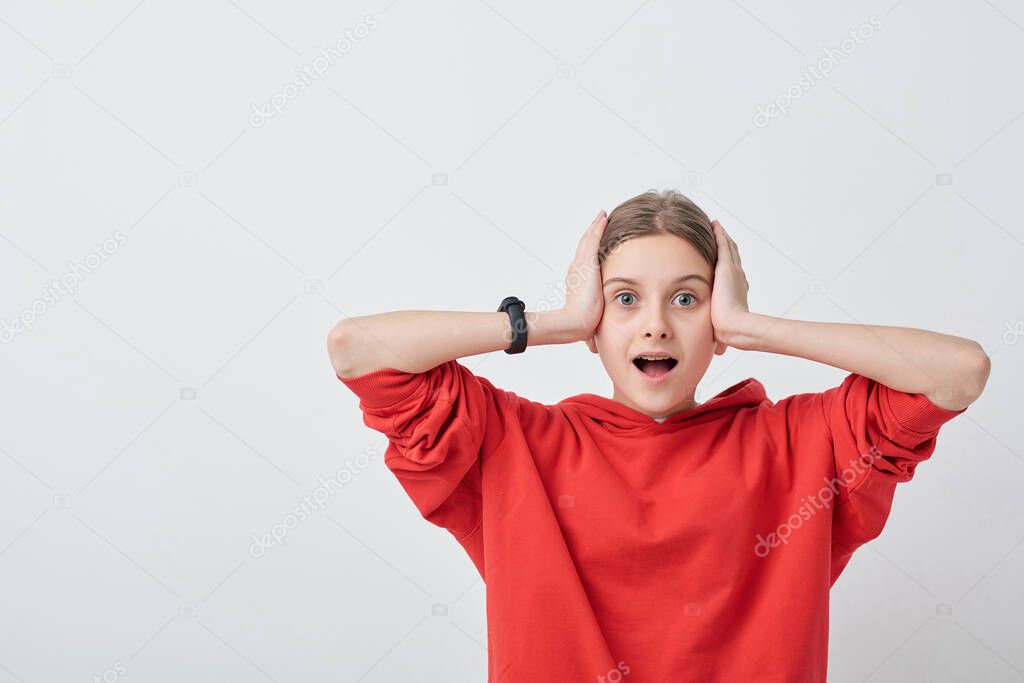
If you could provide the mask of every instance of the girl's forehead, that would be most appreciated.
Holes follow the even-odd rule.
[[[615,284],[638,287],[672,287],[682,285],[711,287],[711,279],[703,272],[689,272],[674,270],[663,274],[649,272],[628,274],[608,273],[603,282],[604,287]]]

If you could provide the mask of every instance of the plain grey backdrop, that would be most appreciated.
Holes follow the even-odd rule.
[[[740,246],[754,312],[800,319],[919,327],[976,339],[993,358],[986,395],[942,429],[936,452],[898,492],[883,536],[858,551],[831,593],[830,681],[1024,681],[1024,505],[1024,445],[1020,418],[1024,315],[1021,303],[1024,5],[1008,0],[829,2],[525,2],[469,0],[320,3],[130,1],[94,3],[0,2],[0,381],[0,681],[484,681],[486,673],[485,587],[451,534],[423,521],[382,461],[384,438],[363,425],[355,397],[335,378],[324,347],[327,331],[343,317],[403,309],[493,311],[504,296],[518,295],[533,309],[555,300],[580,235],[595,214],[647,189],[678,188],[724,224]],[[612,393],[599,359],[579,343],[471,357],[462,362],[499,386],[548,404],[580,392]],[[760,378],[773,398],[835,386],[845,373],[802,359],[732,350],[713,361],[698,396],[706,398],[749,376]],[[295,512],[306,496],[324,502],[301,520]]]

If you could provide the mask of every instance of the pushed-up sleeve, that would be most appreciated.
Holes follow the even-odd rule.
[[[384,460],[423,517],[428,521],[448,530],[461,542],[477,530],[482,519],[482,459],[500,446],[516,407],[515,394],[496,387],[453,359],[422,373],[412,373],[386,368],[349,378],[336,377],[359,397],[364,424],[389,438]]]
[[[949,410],[935,405],[923,394],[901,392],[859,374],[851,373],[839,385],[821,393],[821,404],[832,442],[835,470],[834,488],[838,493],[834,510],[831,556],[831,585],[835,582],[857,548],[880,534],[888,517],[897,483],[911,481],[918,464],[931,456],[936,446],[937,435],[941,426],[967,409]]]

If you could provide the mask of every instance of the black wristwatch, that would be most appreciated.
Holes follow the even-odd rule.
[[[498,309],[499,312],[508,312],[513,336],[510,347],[503,350],[508,354],[522,353],[527,348],[527,326],[525,316],[525,303],[513,295],[503,299]]]

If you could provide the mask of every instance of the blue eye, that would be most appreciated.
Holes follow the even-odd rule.
[[[635,295],[630,292],[622,292],[614,297],[614,299],[625,306],[629,306],[634,303]],[[689,303],[683,303],[682,307],[692,307],[696,305],[697,301],[695,295],[684,292],[677,295],[675,299],[677,300],[681,297],[687,297],[692,301]],[[622,297],[630,297],[628,301],[622,299]]]

